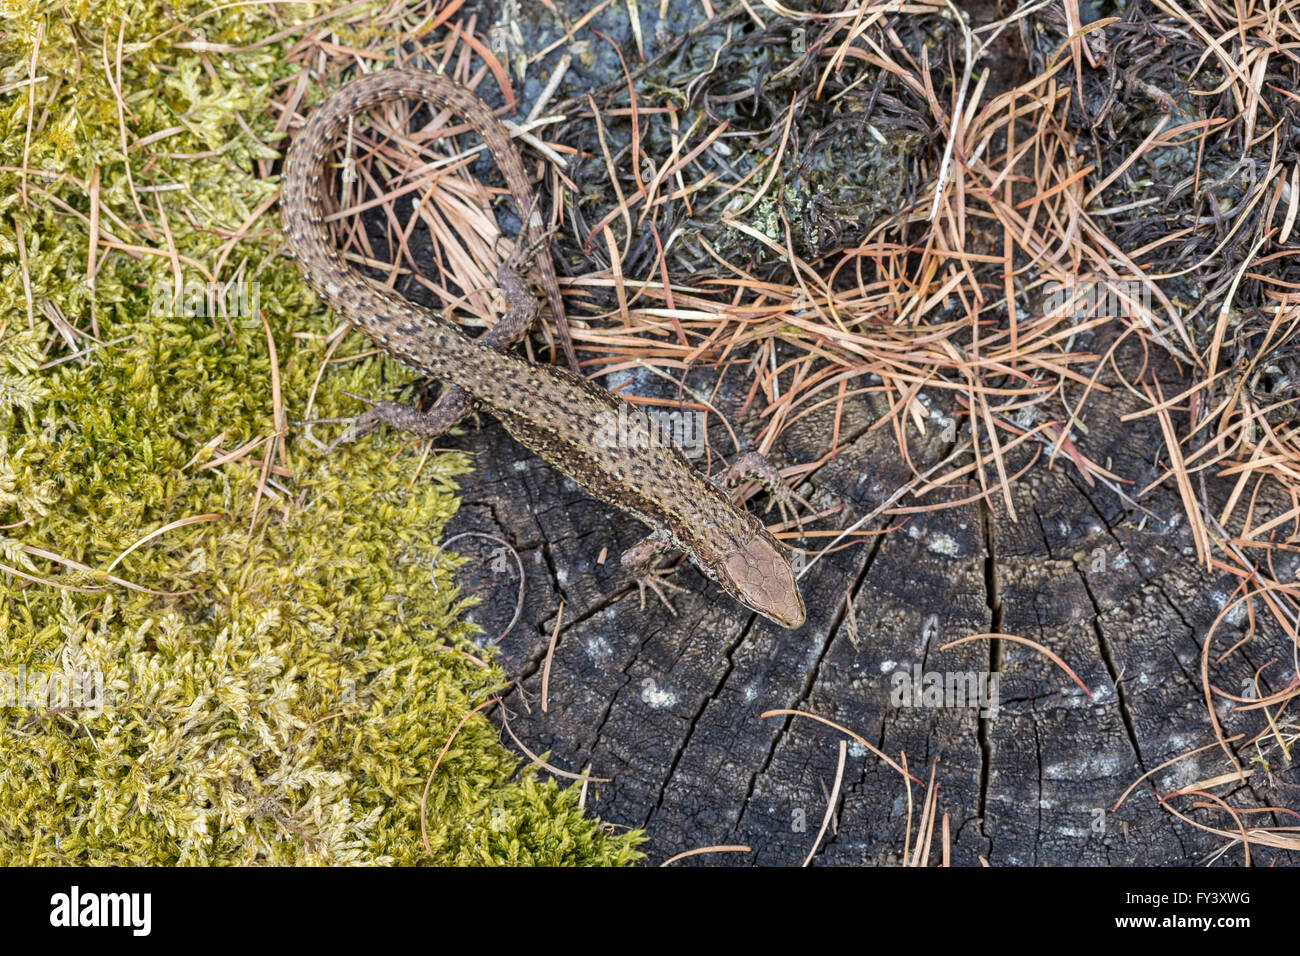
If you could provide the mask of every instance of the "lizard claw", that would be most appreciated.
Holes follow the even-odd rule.
[[[370,409],[355,418],[335,420],[350,422],[349,427],[327,447],[323,454],[329,455],[341,444],[356,440],[369,432],[381,423],[424,438],[435,438],[443,434],[460,419],[463,412],[455,408],[448,409],[449,414],[440,414],[440,405],[429,412],[424,412],[414,406],[392,401],[376,401],[345,392],[348,396],[371,405]]]
[[[778,470],[761,455],[752,451],[738,459],[722,477],[723,487],[730,489],[738,487],[744,480],[753,477],[769,494],[769,502],[763,514],[769,513],[774,504],[777,508],[783,522],[787,526],[793,521],[802,536],[804,528],[795,503],[811,511],[811,504],[791,489],[782,479]]]
[[[635,580],[639,590],[640,600],[640,609],[644,612],[646,605],[646,589],[653,591],[663,605],[675,616],[677,612],[664,592],[664,588],[681,593],[686,593],[687,589],[667,579],[668,575],[672,574],[674,569],[652,569],[637,575]]]
[[[809,503],[783,483],[769,490],[771,500],[763,513],[767,514],[775,503],[784,524],[788,526],[793,521],[802,537],[804,531],[799,512],[795,505],[797,503],[810,511],[812,510]]]
[[[503,266],[512,271],[518,272],[531,266],[537,254],[546,248],[554,234],[558,232],[558,226],[543,229],[539,225],[537,234],[531,237],[526,234],[527,229],[517,238],[512,249]],[[534,196],[528,208],[520,210],[526,223],[531,220],[539,205],[539,198]]]
[[[355,441],[371,431],[384,419],[377,405],[358,416],[352,418],[347,428],[327,446],[322,455],[327,456],[333,453],[338,446]],[[385,404],[397,404],[395,403],[381,403]]]

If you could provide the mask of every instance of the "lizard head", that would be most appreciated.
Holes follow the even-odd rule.
[[[716,552],[711,561],[698,562],[710,576],[735,598],[786,629],[803,625],[806,614],[793,569],[781,546],[755,518],[753,532],[748,541],[726,552]]]

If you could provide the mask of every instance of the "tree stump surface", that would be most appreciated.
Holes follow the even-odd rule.
[[[498,647],[512,686],[505,700],[510,729],[527,748],[561,770],[609,780],[589,785],[585,806],[613,825],[646,829],[651,862],[705,846],[740,845],[751,849],[695,856],[682,865],[798,865],[812,850],[835,782],[841,739],[848,743],[834,816],[811,861],[816,865],[896,864],[916,843],[926,786],[933,774],[939,808],[928,863],[939,861],[945,817],[953,865],[1194,865],[1221,851],[1227,840],[1180,820],[1159,805],[1159,796],[1234,769],[1217,745],[1174,763],[1141,782],[1115,812],[1116,801],[1141,775],[1214,740],[1201,679],[1202,643],[1238,582],[1202,571],[1173,479],[1131,502],[1159,474],[1154,456],[1165,447],[1156,416],[1119,421],[1144,405],[1116,382],[1102,379],[1112,390],[1091,397],[1072,436],[1079,452],[1128,482],[1125,495],[1086,480],[1065,454],[1049,464],[1046,450],[1013,487],[1014,521],[1001,495],[937,511],[879,517],[865,527],[886,532],[821,558],[801,581],[809,619],[798,631],[782,630],[732,601],[686,562],[676,573],[675,616],[654,601],[641,611],[636,588],[617,559],[645,531],[637,521],[593,500],[490,423],[451,441],[476,455],[477,469],[462,479],[463,506],[446,532],[482,531],[511,541],[527,569],[523,616]],[[814,527],[847,527],[954,449],[931,418],[924,437],[908,422],[912,467],[900,455],[882,396],[847,401],[839,428],[844,451],[814,474],[803,492],[820,509],[842,502],[844,512]],[[1217,627],[1207,665],[1211,684],[1237,694],[1270,658],[1291,659],[1290,640],[1262,606],[1251,642],[1219,664],[1215,659],[1246,634],[1247,610],[1239,605]],[[985,718],[977,705],[902,706],[894,674],[999,674],[999,709]],[[515,609],[518,581],[513,561],[469,561],[456,575],[464,589],[485,599],[471,614],[489,638],[504,629]],[[1247,809],[1294,803],[1238,740],[1237,759],[1255,774],[1214,794]],[[830,411],[809,416],[786,432],[778,455],[786,462],[818,459],[828,448],[833,422]],[[946,642],[992,632],[1030,639],[1057,653],[1091,691],[1090,697],[1039,650],[1007,640],[976,640],[943,650]],[[842,732],[803,716],[760,716],[773,709],[800,710],[839,723],[909,769],[916,783]],[[1260,718],[1230,715],[1217,704],[1225,736],[1259,733]],[[718,397],[723,411],[738,409],[746,392],[733,372]],[[544,660],[562,600],[564,609],[549,670],[546,711],[541,709]],[[1006,456],[1009,475],[1028,465],[1035,447],[1026,443]],[[1296,862],[1286,852],[1255,848],[1253,863]],[[1222,504],[1232,485],[1206,480],[1208,500]],[[1256,523],[1289,506],[1259,500]],[[1175,395],[1187,385],[1165,369],[1164,395]],[[1295,555],[1278,554],[1279,578],[1295,573]],[[970,473],[950,501],[979,493]],[[1268,812],[1250,815],[1253,822],[1286,823]],[[1237,845],[1225,861],[1243,862]],[[804,541],[814,551],[830,538]]]

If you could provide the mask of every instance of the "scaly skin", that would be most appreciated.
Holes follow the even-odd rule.
[[[661,537],[687,553],[700,569],[736,598],[783,627],[801,626],[806,614],[791,566],[782,548],[755,517],[737,507],[724,492],[696,471],[676,448],[657,444],[641,419],[622,402],[606,390],[567,369],[537,364],[477,344],[435,313],[377,285],[346,264],[341,251],[332,246],[323,220],[324,162],[349,117],[398,99],[422,100],[457,113],[478,132],[504,173],[519,210],[528,217],[529,241],[542,244],[541,223],[518,155],[507,131],[486,104],[460,85],[438,73],[392,70],[357,79],[323,101],[297,135],[286,158],[282,183],[282,217],[290,248],[307,280],[331,308],[359,325],[375,342],[411,367],[465,390],[484,411],[501,421],[513,437],[600,500],[634,514]],[[537,263],[549,295],[554,279],[544,252]],[[557,290],[551,301],[557,317],[563,314]],[[620,420],[627,424],[622,435],[617,434]]]

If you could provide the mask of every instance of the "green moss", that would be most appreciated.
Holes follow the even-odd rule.
[[[320,11],[317,6],[3,1],[0,10],[0,416],[0,565],[0,754],[0,861],[16,863],[624,863],[636,859],[639,834],[615,834],[578,810],[576,791],[538,777],[501,746],[496,728],[476,713],[465,723],[431,780],[425,814],[430,857],[421,838],[420,798],[440,752],[464,715],[505,685],[500,668],[476,664],[445,552],[430,575],[440,530],[455,508],[454,478],[468,466],[460,455],[436,455],[423,464],[392,435],[376,436],[322,458],[302,425],[276,430],[277,399],[287,420],[321,417],[355,413],[344,392],[383,393],[376,361],[332,366],[316,384],[333,323],[281,253],[273,180],[258,177],[255,162],[275,156],[275,115],[266,105],[299,33],[249,47]],[[182,282],[242,279],[241,294],[217,304],[170,294],[178,265]],[[100,197],[93,283],[88,277],[93,183]],[[202,55],[190,48],[201,39],[224,50]],[[240,458],[212,466],[219,456],[252,444]]]

